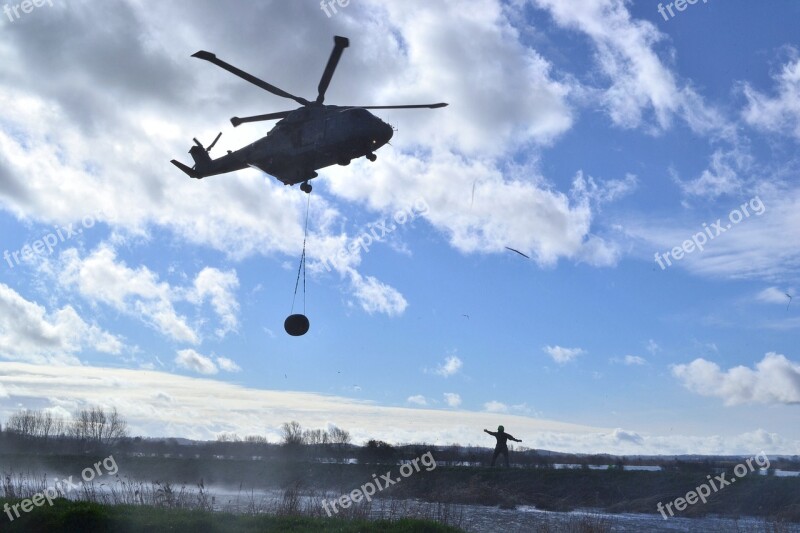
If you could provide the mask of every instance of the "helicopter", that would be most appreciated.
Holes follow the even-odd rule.
[[[318,176],[316,170],[336,164],[347,165],[353,160],[364,156],[373,163],[376,159],[375,151],[389,142],[394,132],[393,128],[368,111],[368,109],[404,109],[425,108],[432,109],[446,107],[448,103],[378,106],[340,106],[324,104],[325,94],[343,52],[349,45],[349,39],[335,35],[333,49],[318,85],[318,96],[312,101],[289,93],[217,58],[215,54],[201,50],[191,56],[209,62],[275,95],[295,101],[302,106],[296,109],[240,118],[234,117],[230,119],[234,128],[245,123],[280,119],[267,135],[244,147],[214,160],[208,155],[221,136],[221,132],[207,148],[195,138],[189,152],[195,163],[191,168],[177,160],[170,161],[190,177],[198,179],[240,170],[251,166],[273,176],[286,185],[301,184],[300,189],[309,194],[313,188],[307,181]]]

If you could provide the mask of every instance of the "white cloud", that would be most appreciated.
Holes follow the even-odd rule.
[[[216,362],[220,369],[227,372],[240,372],[241,368],[232,360],[228,358],[222,357],[217,357]]]
[[[672,366],[672,374],[681,381],[686,388],[700,395],[722,398],[726,405],[736,405],[745,403],[768,404],[800,404],[800,364],[790,361],[783,355],[770,352],[765,355],[764,359],[756,364],[755,370],[742,366],[738,366],[723,372],[716,363],[699,358],[690,363]]]
[[[407,402],[416,405],[422,406],[426,406],[427,402],[426,398],[422,395],[414,395],[407,398]]]
[[[565,348],[557,345],[553,346],[544,346],[544,352],[548,354],[557,364],[565,364],[574,360],[579,356],[586,353],[582,348]]]
[[[462,368],[463,364],[462,360],[454,355],[446,357],[445,362],[436,369],[435,372],[440,375],[444,377],[449,377],[455,374]]]
[[[456,393],[444,393],[445,400],[446,404],[450,407],[454,407],[455,408],[460,406],[462,402],[460,395]]]
[[[231,359],[224,357],[211,357],[203,355],[192,349],[178,350],[175,363],[181,368],[208,375],[217,374],[220,369],[227,372],[239,372],[243,369]]]
[[[512,246],[531,256],[539,265],[554,265],[561,257],[600,266],[614,264],[618,255],[615,245],[591,233],[593,215],[589,199],[582,197],[571,200],[568,195],[553,189],[532,167],[504,172],[501,163],[493,160],[466,159],[460,155],[434,149],[430,156],[425,159],[395,151],[388,151],[382,157],[380,166],[368,167],[360,161],[345,167],[326,169],[331,188],[336,194],[346,199],[365,203],[372,209],[391,213],[411,205],[421,197],[430,208],[417,219],[427,222],[446,236],[451,246],[464,253],[506,253],[505,246]],[[474,203],[471,192],[475,186]]]
[[[0,362],[0,384],[15,400],[15,406],[0,407],[0,415],[6,416],[21,407],[39,408],[43,405],[58,405],[70,412],[89,405],[109,406],[110,398],[130,425],[133,435],[211,439],[221,431],[245,435],[266,433],[271,440],[278,440],[282,422],[297,420],[306,428],[326,428],[331,422],[351,432],[356,443],[378,438],[392,443],[423,442],[442,444],[476,442],[476,427],[497,427],[497,411],[475,412],[447,409],[385,407],[369,402],[322,394],[255,389],[202,377],[193,377],[154,371],[74,366],[31,365],[22,363]],[[580,453],[642,453],[671,455],[687,453],[723,454],[752,454],[754,450],[766,449],[768,454],[795,454],[800,443],[757,428],[741,434],[689,436],[672,433],[661,435],[640,434],[643,444],[634,444],[612,429],[595,428],[504,413],[503,422],[515,436],[524,440],[527,446]],[[485,407],[502,409],[503,403],[489,402]]]
[[[206,267],[198,273],[192,285],[187,287],[174,286],[160,280],[158,274],[143,265],[133,268],[117,258],[116,250],[107,244],[102,244],[83,258],[75,247],[61,253],[58,263],[47,265],[43,271],[61,269],[56,278],[65,287],[77,289],[78,293],[92,303],[102,303],[140,319],[173,340],[195,344],[200,343],[200,334],[197,327],[190,325],[187,318],[176,311],[176,304],[184,300],[200,307],[207,299],[222,324],[215,332],[221,337],[238,327],[237,313],[239,308],[234,293],[239,283],[235,270],[223,272],[215,268]]]
[[[175,359],[175,363],[180,367],[189,370],[203,374],[209,375],[218,373],[218,368],[211,358],[202,355],[191,349],[185,349],[183,350],[179,350]]]
[[[484,410],[488,412],[495,413],[508,413],[509,409],[507,405],[498,401],[493,400],[488,402],[484,403]]]
[[[622,360],[622,362],[629,366],[634,365],[642,365],[648,362],[644,357],[640,357],[637,355],[626,355]]]
[[[350,277],[355,296],[359,302],[363,310],[371,314],[377,312],[386,314],[390,316],[397,316],[403,313],[407,307],[408,303],[399,291],[371,276],[361,276],[357,271],[350,269]]]
[[[238,324],[237,313],[239,309],[239,305],[234,294],[239,285],[238,278],[234,270],[223,272],[215,268],[205,267],[197,276],[194,282],[194,290],[189,294],[188,300],[196,304],[201,304],[208,297],[223,326],[216,331],[218,336],[222,337],[230,331],[236,331]]]
[[[123,344],[120,338],[103,330],[96,325],[86,323],[70,305],[48,314],[44,307],[25,299],[13,289],[0,282],[0,357],[24,361],[72,363],[76,362],[75,356],[87,349],[93,349],[103,353],[118,354],[122,351]]]
[[[717,149],[711,157],[710,168],[706,169],[696,179],[686,182],[676,180],[684,193],[691,196],[710,198],[716,198],[722,195],[732,195],[740,192],[744,189],[745,183],[739,174],[748,172],[752,163],[752,158],[738,149],[725,150]]]
[[[627,174],[624,179],[615,179],[604,181],[597,181],[591,176],[585,177],[583,172],[580,170],[573,181],[571,193],[574,198],[586,198],[599,205],[615,201],[635,191],[638,186],[638,179],[635,175]]]
[[[744,93],[748,101],[747,107],[743,112],[743,116],[746,122],[760,130],[788,135],[800,141],[800,59],[796,59],[784,65],[782,71],[774,77],[777,87],[777,96],[771,98],[757,91],[749,84],[744,84]]]
[[[629,236],[642,242],[641,256],[656,265],[654,258],[655,253],[663,254],[705,230],[704,223],[715,238],[709,238],[701,251],[697,249],[665,268],[685,269],[695,274],[716,279],[726,278],[739,279],[758,279],[773,283],[800,270],[800,247],[788,240],[785,235],[792,235],[800,225],[800,189],[788,187],[780,183],[772,184],[763,182],[759,185],[763,191],[746,201],[730,202],[727,207],[720,207],[716,214],[688,212],[667,218],[651,217],[645,222],[628,221],[625,230]],[[743,214],[742,204],[747,204],[748,216],[743,217],[737,225],[730,221],[730,213]],[[717,231],[709,228],[719,220],[723,231],[717,236]]]
[[[653,129],[668,129],[674,115],[681,116],[695,132],[731,131],[719,112],[707,107],[692,87],[681,87],[674,75],[661,61],[653,47],[666,37],[653,23],[632,17],[625,0],[578,0],[570,2],[559,0],[533,0],[533,4],[549,11],[557,24],[566,28],[582,31],[590,38],[595,50],[595,61],[608,82],[608,86],[588,92],[598,92],[614,123],[624,128],[635,128],[647,123],[649,113],[656,120]]]
[[[635,432],[626,431],[622,429],[618,428],[613,431],[613,438],[618,441],[625,441],[640,445],[643,443],[643,439],[640,435]]]
[[[450,147],[471,156],[501,154],[532,142],[543,144],[550,142],[570,128],[573,122],[572,111],[567,103],[570,87],[554,78],[550,63],[534,50],[524,45],[500,2],[492,0],[475,0],[465,9],[462,2],[403,3],[369,2],[385,12],[376,28],[375,45],[385,51],[381,94],[391,95],[395,101],[447,101],[451,106],[426,115],[403,115],[403,121],[420,139],[405,139],[405,143],[435,144]]]
[[[788,295],[792,294],[793,291],[789,289],[783,290],[773,286],[774,287],[769,287],[759,292],[756,297],[758,301],[773,304],[780,304],[785,305],[789,304],[791,299]]]
[[[73,248],[62,253],[60,257],[60,273],[57,278],[63,286],[76,288],[82,296],[92,302],[100,302],[111,306],[120,311],[139,317],[165,335],[175,340],[196,344],[200,341],[197,332],[187,323],[186,318],[178,314],[172,304],[179,299],[179,295],[168,283],[158,280],[158,275],[144,266],[134,269],[127,266],[124,261],[118,261],[115,250],[106,245],[102,245],[85,258],[81,258],[77,249]]]
[[[652,339],[649,339],[645,349],[653,356],[657,353],[660,349],[659,345]]]

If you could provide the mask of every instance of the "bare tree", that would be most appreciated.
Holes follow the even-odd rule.
[[[302,427],[297,421],[291,421],[293,422],[283,424],[281,429],[282,435],[282,444],[289,446],[298,446],[303,444],[304,440]]]
[[[78,439],[105,445],[114,445],[118,440],[127,436],[127,423],[121,417],[115,407],[108,415],[101,407],[94,407],[80,411],[75,414],[71,430],[71,436]]]
[[[36,411],[26,410],[20,410],[20,411],[11,415],[7,423],[7,430],[20,436],[26,438],[36,437],[38,429],[37,430],[38,420]]]
[[[307,430],[303,432],[303,439],[306,444],[313,445],[326,445],[330,442],[330,437],[327,431],[319,429],[314,430]]]
[[[334,425],[331,425],[329,430],[330,438],[331,443],[335,444],[344,445],[351,443],[351,436],[349,432],[338,427]]]
[[[119,440],[128,436],[128,427],[127,423],[119,414],[115,406],[109,416],[107,428],[104,438],[106,444],[111,445],[116,444]]]

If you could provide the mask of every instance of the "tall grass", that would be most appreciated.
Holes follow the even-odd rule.
[[[206,488],[202,480],[193,488],[160,481],[146,482],[124,478],[118,475],[101,482],[96,481],[75,483],[79,488],[71,490],[70,486],[62,483],[48,482],[47,475],[41,475],[5,472],[2,478],[2,492],[0,498],[11,500],[27,499],[44,492],[48,487],[56,489],[61,497],[74,501],[80,501],[105,505],[130,505],[182,510],[230,512],[245,515],[270,515],[281,517],[328,518],[322,501],[338,498],[338,496],[311,489],[301,490],[300,484],[292,484],[280,493],[258,493],[253,490],[246,490],[241,486],[234,497],[219,498]],[[385,519],[396,521],[406,518],[424,519],[459,528],[463,521],[463,510],[460,505],[388,498],[381,498],[369,502],[363,501],[346,509],[338,508],[335,517],[348,520],[370,520]]]

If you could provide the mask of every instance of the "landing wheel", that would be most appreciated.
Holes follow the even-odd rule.
[[[312,190],[312,186],[307,182],[303,182],[300,186],[301,191],[306,192],[304,193],[310,194]]]
[[[374,162],[376,161],[377,157],[374,153],[368,153],[366,156],[366,157],[369,161]]]
[[[340,159],[338,162],[338,164],[342,166],[346,166],[350,164],[350,159]]]

